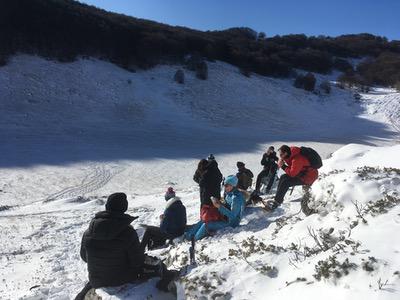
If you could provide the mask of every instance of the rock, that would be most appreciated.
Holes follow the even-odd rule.
[[[185,78],[183,70],[179,69],[178,69],[175,74],[174,76],[174,80],[178,83],[180,84],[184,84]]]

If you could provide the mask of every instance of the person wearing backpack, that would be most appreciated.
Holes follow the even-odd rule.
[[[322,165],[322,161],[318,153],[313,149],[305,147],[296,147],[294,146],[290,147],[286,145],[282,145],[278,150],[280,158],[278,162],[278,166],[286,173],[280,177],[276,194],[274,200],[267,203],[269,209],[273,210],[282,204],[285,195],[290,187],[301,185],[311,186],[318,177],[318,170]]]
[[[238,183],[237,188],[244,191],[247,191],[248,188],[251,187],[253,178],[254,176],[252,172],[248,169],[245,167],[245,163],[238,161],[237,164],[238,171],[236,175],[238,179]]]

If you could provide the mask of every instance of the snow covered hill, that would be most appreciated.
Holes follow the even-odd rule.
[[[166,65],[132,74],[109,63],[90,59],[63,64],[20,54],[14,57],[7,66],[0,68],[0,152],[0,237],[2,243],[0,266],[0,294],[2,299],[71,299],[83,285],[87,277],[85,266],[79,257],[80,238],[93,214],[102,209],[108,194],[118,191],[127,192],[130,204],[129,213],[140,216],[134,225],[141,235],[140,223],[157,224],[163,206],[162,193],[168,185],[174,185],[187,208],[190,222],[198,220],[198,190],[192,179],[197,160],[211,153],[215,154],[224,175],[235,173],[235,162],[240,160],[257,173],[262,152],[267,145],[286,143],[313,146],[327,158],[321,178],[313,187],[313,204],[320,213],[305,217],[299,210],[300,188],[296,188],[281,208],[271,215],[258,208],[249,208],[240,227],[222,232],[199,243],[197,247],[199,263],[179,284],[180,298],[195,299],[203,297],[219,299],[289,299],[296,293],[299,299],[318,299],[323,292],[330,299],[398,299],[400,284],[400,244],[393,238],[400,228],[399,209],[400,163],[396,156],[398,152],[399,104],[400,94],[381,88],[362,96],[361,104],[355,102],[350,91],[333,88],[331,95],[317,95],[294,88],[289,80],[273,79],[255,75],[245,77],[234,67],[221,62],[209,63],[209,80],[197,80],[192,72],[185,70],[186,82],[182,86],[173,81],[174,72],[181,66]],[[166,299],[170,296],[156,291],[153,282],[127,287],[116,296],[125,299]],[[151,254],[162,256],[171,267],[178,268],[186,264],[189,244],[181,243],[169,248],[155,251]]]

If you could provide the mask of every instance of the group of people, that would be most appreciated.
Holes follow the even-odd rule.
[[[164,264],[158,259],[145,254],[146,248],[150,250],[165,245],[168,240],[171,244],[175,238],[183,236],[183,239],[194,241],[212,235],[217,231],[229,227],[234,228],[239,226],[246,206],[246,197],[248,190],[252,185],[254,174],[241,162],[237,162],[238,171],[236,175],[229,175],[224,179],[213,154],[206,159],[201,159],[193,178],[199,186],[200,194],[200,220],[191,226],[187,225],[186,209],[180,198],[176,196],[175,192],[171,186],[165,194],[166,206],[164,212],[160,217],[160,226],[151,226],[143,225],[145,229],[141,243],[131,223],[137,218],[125,213],[128,206],[127,196],[123,193],[116,193],[109,196],[105,206],[106,210],[96,214],[82,238],[81,251],[81,258],[88,264],[89,282],[76,299],[83,299],[82,295],[92,288],[111,287],[144,280],[156,276],[161,278],[157,284],[158,288],[165,291],[171,290],[171,284],[180,272],[168,270]],[[281,205],[288,190],[292,186],[302,185],[309,186],[318,178],[318,169],[322,164],[321,157],[311,148],[282,145],[278,150],[279,158],[271,145],[263,155],[261,162],[263,169],[257,176],[255,189],[252,195],[259,196],[264,177],[267,193],[271,191],[278,169],[282,169],[285,174],[280,176],[274,199],[267,202],[267,208],[272,211]],[[224,194],[221,198],[221,182],[224,188]]]

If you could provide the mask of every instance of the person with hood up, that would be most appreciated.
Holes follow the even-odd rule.
[[[147,246],[149,250],[165,245],[166,240],[171,240],[180,236],[184,233],[186,227],[187,219],[186,213],[186,209],[179,197],[177,197],[175,192],[172,187],[169,187],[164,197],[167,202],[164,212],[160,217],[160,227],[152,226],[147,226],[141,242],[141,246],[144,251]]]
[[[245,207],[245,200],[241,192],[237,189],[238,179],[235,175],[229,175],[224,182],[224,186],[226,195],[224,204],[217,198],[213,196],[212,201],[213,205],[223,217],[221,220],[207,222],[203,220],[192,226],[185,234],[185,238],[189,240],[193,239],[199,240],[216,231],[226,227],[230,227],[234,228],[239,226]]]
[[[152,277],[162,277],[156,286],[163,291],[168,291],[169,286],[173,279],[177,277],[177,272],[167,270],[166,266],[158,259],[145,254],[140,244],[136,231],[131,224],[137,218],[125,213],[128,207],[127,195],[123,193],[114,193],[109,196],[105,206],[106,210],[97,213],[91,221],[88,229],[84,232],[81,244],[80,255],[83,261],[87,263],[87,267],[89,275],[89,281],[81,292],[77,295],[75,299],[83,299],[88,291],[92,289],[114,287],[139,281],[146,280]]]
[[[218,167],[218,163],[216,161],[214,156],[211,153],[208,158],[208,161],[204,168],[204,171],[200,178],[199,183],[201,194],[200,196],[201,200],[201,208],[205,205],[212,205],[211,197],[214,197],[220,199],[221,195],[220,196],[221,184],[223,177]]]

